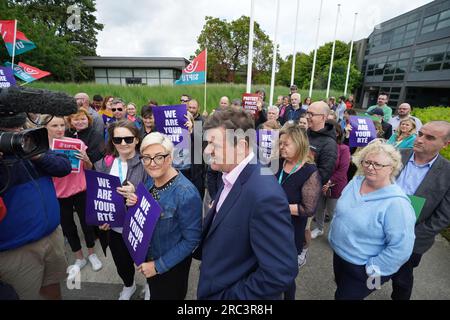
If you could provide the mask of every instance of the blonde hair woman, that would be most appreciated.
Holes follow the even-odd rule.
[[[398,128],[394,134],[393,134],[388,141],[389,144],[393,145],[397,148],[413,148],[416,137],[416,123],[413,118],[407,118],[400,121]]]
[[[333,265],[337,288],[335,294],[335,299],[344,299],[361,300],[368,296],[376,288],[370,288],[366,285],[375,281],[381,285],[390,279],[409,258],[412,252],[414,241],[415,214],[408,197],[394,181],[402,166],[400,153],[391,145],[377,139],[372,142],[352,158],[358,169],[355,177],[346,187],[337,203],[335,214],[330,227],[329,241],[334,253]]]

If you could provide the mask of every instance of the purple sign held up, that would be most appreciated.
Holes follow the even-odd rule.
[[[16,81],[14,77],[13,72],[10,67],[0,67],[0,89],[3,88],[8,88],[16,85]]]
[[[86,192],[87,196],[86,205],[86,223],[89,225],[102,225],[106,223],[113,227],[122,227],[126,211],[124,198],[115,190],[121,186],[120,180],[118,177],[91,170],[86,170],[85,172],[87,188]]]
[[[141,182],[136,190],[138,201],[134,206],[129,209],[125,218],[122,235],[124,241],[134,262],[138,266],[145,262],[146,260],[147,253],[155,226],[160,216],[161,208]]]
[[[272,152],[278,139],[279,134],[278,130],[269,130],[261,129],[259,130],[258,131],[258,143],[257,141],[258,146],[259,160],[263,163],[269,163],[271,158],[272,158]]]
[[[349,147],[362,147],[366,146],[369,142],[373,140],[377,137],[375,125],[371,119],[367,117],[350,116],[350,123],[352,127],[349,138]]]
[[[179,143],[183,141],[183,133],[187,133],[187,128],[185,125],[187,121],[185,116],[187,113],[187,107],[184,103],[183,105],[163,106],[159,106],[152,109],[153,111],[154,118],[157,131],[166,135],[171,139],[175,146]]]

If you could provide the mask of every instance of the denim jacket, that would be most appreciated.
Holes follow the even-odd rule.
[[[159,191],[159,198],[158,202],[162,209],[161,215],[155,227],[147,254],[147,261],[155,261],[155,265],[158,273],[165,273],[190,255],[194,249],[198,246],[201,236],[202,222],[202,203],[198,192],[194,185],[183,175],[180,172],[170,187],[163,191]],[[145,183],[148,190],[153,184],[152,178]]]

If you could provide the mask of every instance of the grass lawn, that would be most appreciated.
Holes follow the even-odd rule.
[[[96,94],[100,94],[104,97],[108,95],[121,98],[127,102],[133,102],[137,105],[139,109],[151,99],[156,100],[159,105],[163,105],[180,104],[179,99],[182,94],[188,94],[199,101],[202,111],[204,106],[204,86],[173,86],[169,85],[165,86],[131,86],[109,85],[103,85],[92,83],[69,83],[35,82],[27,86],[65,92],[71,96],[79,92],[85,92],[91,97]],[[243,92],[244,94],[247,86],[240,84],[207,84],[207,110],[210,111],[218,106],[221,96],[228,96],[230,100],[237,99],[241,99]],[[289,87],[277,86],[274,90],[274,104],[278,95],[289,95]],[[270,86],[264,85],[252,85],[253,92],[259,89],[264,89],[266,93],[266,103],[270,98]],[[326,90],[314,90],[312,96],[313,100],[325,99]],[[308,90],[300,90],[302,99],[306,98],[308,94]],[[329,95],[337,97],[343,94],[341,92],[331,91]]]

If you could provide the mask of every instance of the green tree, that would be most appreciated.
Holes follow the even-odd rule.
[[[345,86],[345,80],[346,76],[350,45],[340,41],[336,41],[332,75],[331,78],[331,90],[343,91]],[[332,48],[332,41],[318,48],[316,62],[314,81],[314,88],[325,89],[327,85]],[[314,50],[307,55],[303,53],[297,53],[296,62],[296,71],[295,82],[300,88],[309,89],[311,75]],[[292,59],[292,55],[289,55],[281,64],[277,83],[284,85],[290,85]],[[359,86],[362,80],[362,76],[356,65],[355,52],[353,52],[349,78],[348,91],[351,92]]]
[[[103,29],[103,25],[96,22],[96,17],[92,14],[96,11],[95,1],[91,0],[8,0],[1,3],[2,19],[18,19],[18,29],[25,33],[28,38],[36,44],[37,48],[16,57],[16,62],[20,61],[51,72],[52,76],[45,78],[45,80],[70,81],[86,80],[92,77],[92,71],[84,66],[78,56],[89,55],[96,55],[97,39],[97,33]],[[76,25],[79,29],[70,29],[74,25],[67,22],[75,22],[67,11],[70,5],[76,5],[80,10],[80,23]],[[3,47],[0,52],[1,60],[8,60],[9,55]]]
[[[200,49],[195,53],[197,54],[206,48],[208,49],[208,81],[217,82],[244,82],[246,78],[250,18],[246,16],[242,16],[238,19],[231,22],[208,16],[205,19],[205,24],[197,40]],[[272,54],[273,44],[268,35],[263,32],[257,22],[255,22],[254,31],[254,42],[252,78],[255,83],[267,83],[267,79],[270,79],[270,74],[272,62]]]

